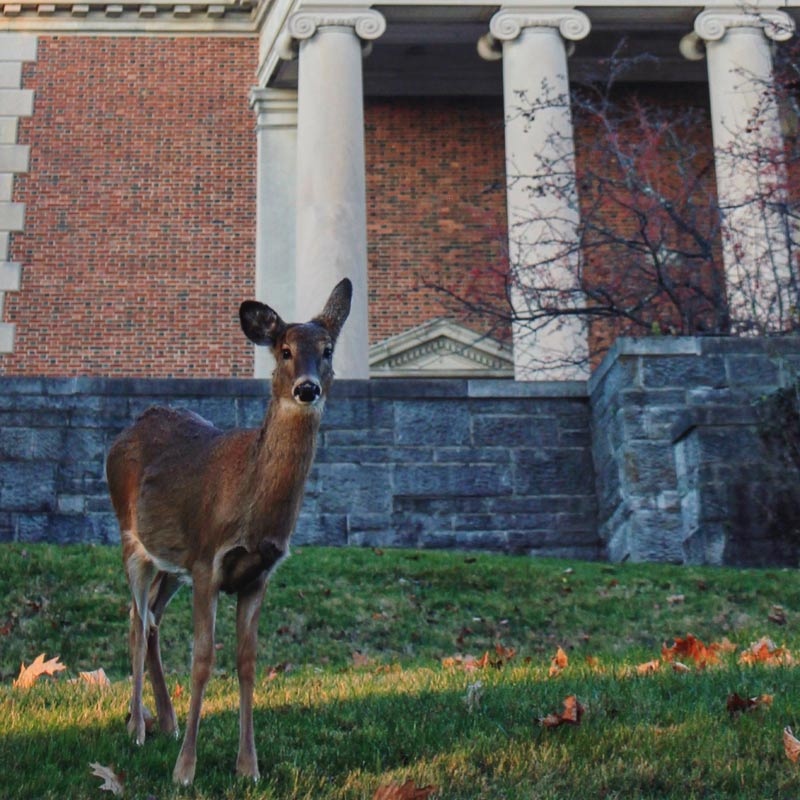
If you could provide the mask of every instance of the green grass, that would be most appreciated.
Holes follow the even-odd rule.
[[[88,762],[110,765],[123,774],[128,798],[371,798],[380,785],[408,780],[438,786],[437,798],[797,798],[800,794],[800,768],[784,756],[780,737],[785,724],[800,729],[800,667],[741,667],[731,655],[717,668],[680,675],[667,668],[653,675],[637,676],[635,665],[659,656],[662,643],[691,632],[707,642],[727,637],[742,648],[766,634],[800,656],[800,574],[786,570],[739,570],[595,564],[455,553],[304,548],[280,568],[269,588],[261,625],[261,649],[255,725],[263,780],[254,786],[234,778],[238,709],[233,654],[233,602],[224,596],[219,607],[217,674],[210,683],[201,727],[195,787],[179,791],[169,781],[179,742],[154,734],[141,749],[129,742],[124,724],[129,689],[127,655],[127,593],[117,550],[105,548],[4,545],[0,548],[0,755],[0,798],[103,798]],[[180,722],[187,716],[190,654],[190,592],[184,589],[168,610],[162,625],[162,644],[170,688],[185,687],[175,702]],[[28,663],[40,652],[59,656],[69,670],[26,691],[11,688],[21,660]],[[470,672],[443,667],[441,659],[461,653],[481,654],[499,643],[518,651],[506,666]],[[587,708],[581,726],[546,729],[536,719],[560,708],[565,695],[575,693]],[[725,711],[726,697],[734,691],[744,696],[774,694],[773,706],[733,718]],[[107,690],[68,682],[78,671],[103,667],[113,682]],[[571,663],[557,678],[548,677],[549,662],[559,644],[567,650]],[[471,710],[465,701],[469,685],[482,681],[481,705]],[[767,619],[777,603],[785,609],[786,625]],[[368,657],[367,664],[353,663],[354,652]]]

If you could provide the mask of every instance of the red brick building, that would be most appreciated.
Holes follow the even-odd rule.
[[[512,162],[537,149],[535,117],[514,133],[509,97],[568,77],[583,81],[623,36],[636,41],[634,51],[656,53],[660,61],[642,64],[627,91],[686,97],[686,102],[711,111],[716,140],[732,118],[724,82],[743,50],[768,60],[770,43],[790,38],[797,10],[793,0],[776,1],[759,14],[685,2],[605,2],[489,5],[477,3],[339,5],[282,0],[209,4],[22,2],[0,5],[0,372],[7,375],[201,377],[250,376],[254,371],[252,348],[239,333],[236,315],[240,301],[256,294],[290,318],[314,312],[314,287],[324,296],[339,275],[355,273],[357,304],[339,374],[353,378],[372,373],[512,374],[520,353],[545,345],[504,321],[466,309],[440,289],[470,296],[502,296],[509,262],[524,260],[515,231]],[[576,116],[577,175],[595,131]],[[683,38],[685,52],[705,38],[709,63],[685,59],[678,49]],[[569,132],[565,159],[573,158],[569,107],[555,123]],[[589,337],[579,326],[561,332],[555,344]],[[698,144],[712,152],[712,125],[696,132]],[[547,204],[535,214],[561,216]],[[269,366],[257,360],[256,374],[265,374]]]

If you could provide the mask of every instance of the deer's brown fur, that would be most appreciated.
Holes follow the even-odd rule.
[[[138,744],[144,743],[147,711],[141,703],[145,662],[154,691],[158,721],[162,731],[177,735],[177,721],[163,676],[157,627],[168,603],[183,581],[192,582],[194,638],[191,702],[184,741],[172,776],[177,783],[188,784],[193,780],[196,761],[196,743],[203,693],[213,665],[216,602],[219,591],[237,594],[237,669],[240,687],[240,733],[237,773],[258,779],[252,720],[252,703],[258,618],[268,574],[288,552],[288,544],[299,513],[306,479],[312,463],[324,403],[333,378],[332,349],[349,312],[352,288],[346,279],[335,288],[322,313],[306,324],[285,324],[270,307],[252,301],[242,304],[240,316],[244,333],[257,344],[271,346],[276,358],[271,399],[261,428],[223,432],[190,411],[158,407],[149,409],[116,439],[109,452],[106,469],[112,502],[120,524],[124,565],[133,596],[130,638],[133,684],[128,730]]]

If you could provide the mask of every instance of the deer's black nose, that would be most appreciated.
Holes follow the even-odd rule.
[[[321,388],[318,383],[311,381],[304,381],[295,385],[293,392],[296,400],[302,403],[312,403],[320,397],[321,393]]]

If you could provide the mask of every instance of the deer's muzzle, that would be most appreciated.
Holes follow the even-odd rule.
[[[317,401],[321,395],[321,385],[315,381],[307,379],[302,379],[294,385],[293,394],[297,402],[304,404],[311,404]]]

